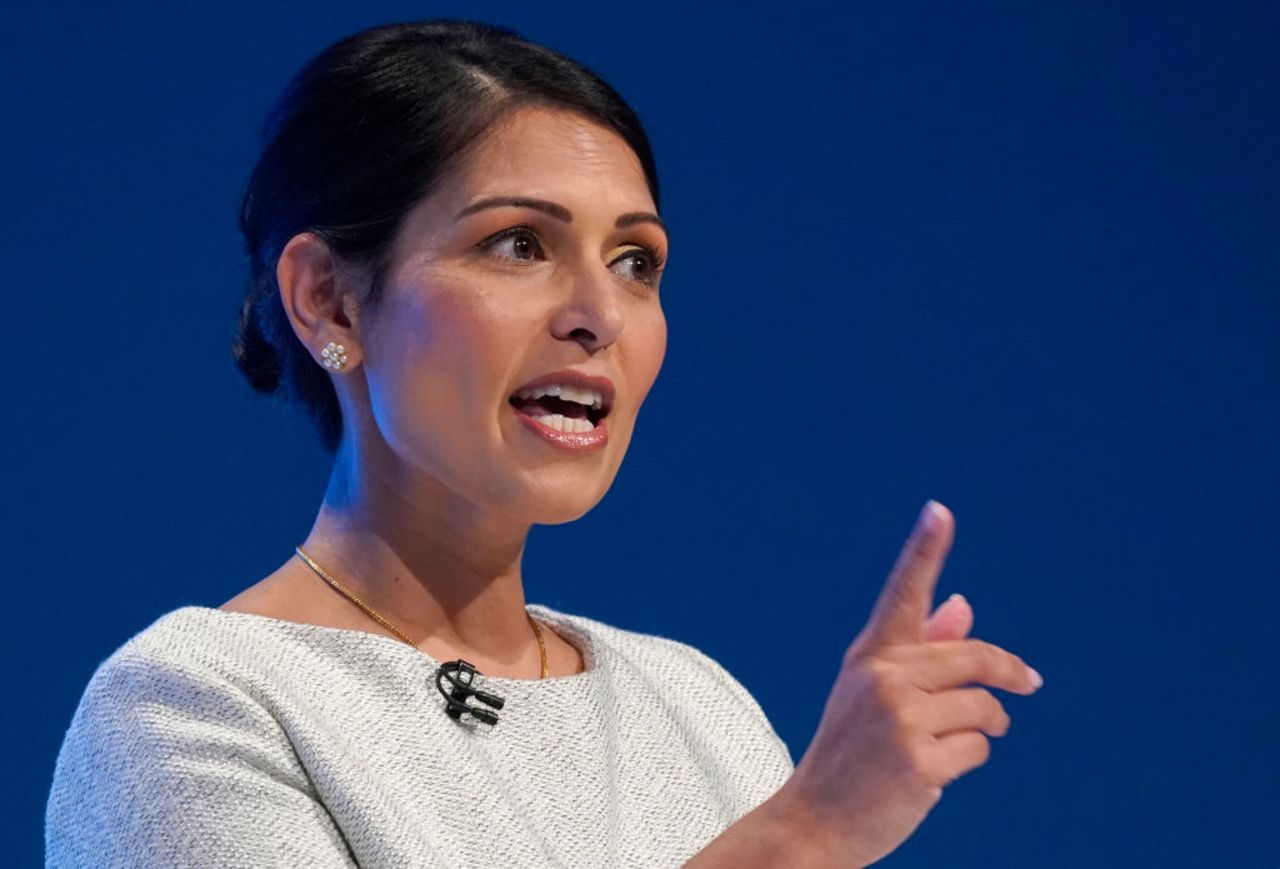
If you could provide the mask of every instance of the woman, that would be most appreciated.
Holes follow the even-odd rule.
[[[668,247],[652,154],[636,115],[611,88],[576,63],[500,29],[450,21],[376,27],[332,45],[296,76],[267,125],[264,151],[246,192],[241,219],[252,270],[234,355],[255,389],[285,392],[309,411],[335,460],[311,534],[279,569],[217,608],[190,606],[168,613],[105,660],[89,683],[60,752],[45,822],[49,866],[471,866],[866,865],[896,847],[936,801],[942,784],[985,760],[986,737],[1008,726],[998,701],[970,681],[1029,693],[1033,676],[1013,654],[964,638],[972,612],[958,599],[924,619],[952,529],[946,508],[928,505],[867,627],[852,646],[812,746],[797,769],[755,700],[716,662],[688,645],[524,602],[520,557],[531,525],[569,522],[593,508],[612,483],[665,353],[666,329],[658,292]]]

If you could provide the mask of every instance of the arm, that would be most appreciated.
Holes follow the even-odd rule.
[[[283,732],[269,712],[236,685],[193,666],[147,656],[126,648],[109,658],[93,676],[76,711],[57,760],[45,818],[46,867],[304,866],[347,869],[356,866],[337,826],[316,797]]]
[[[699,869],[736,865],[815,867],[865,867],[885,857],[912,833],[941,798],[945,786],[988,760],[990,737],[1006,734],[1010,717],[987,689],[967,686],[985,685],[1025,695],[1035,692],[1043,680],[1018,657],[990,643],[962,638],[973,621],[971,612],[952,627],[930,624],[929,605],[954,533],[952,515],[941,504],[926,504],[890,575],[867,624],[846,651],[813,740],[791,776],[769,800],[728,829],[686,865]]]
[[[714,869],[749,866],[758,869],[781,867],[788,869],[859,869],[866,864],[844,855],[840,858],[820,853],[821,839],[805,829],[807,815],[802,804],[794,797],[789,778],[775,779],[776,772],[771,770],[769,779],[772,795],[743,815],[683,865],[688,869]],[[760,730],[763,742],[775,745],[780,760],[788,771],[794,768],[788,747],[778,735],[757,700],[722,664],[694,646],[684,645],[692,667],[705,671],[720,690],[729,695],[740,710],[739,719],[750,721]]]
[[[742,817],[684,864],[684,869],[725,869],[748,866],[758,869],[858,869],[868,864],[862,862],[842,861],[821,853],[816,840],[804,834],[801,824],[802,818],[793,808],[790,793],[785,785],[776,794]]]

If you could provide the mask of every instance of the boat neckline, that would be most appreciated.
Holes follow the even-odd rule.
[[[593,680],[600,668],[600,641],[593,631],[586,626],[582,617],[559,611],[543,604],[527,603],[526,610],[545,625],[550,625],[559,634],[578,649],[583,659],[584,669],[577,673],[541,678],[518,678],[488,675],[480,671],[476,671],[487,684],[512,686],[523,685],[562,685]],[[185,611],[224,620],[266,624],[276,630],[317,635],[380,644],[426,661],[434,671],[443,663],[427,652],[393,637],[353,628],[342,628],[295,621],[254,613],[231,611],[200,605],[188,605],[175,610],[171,615]]]

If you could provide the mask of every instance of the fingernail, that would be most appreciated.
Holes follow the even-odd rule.
[[[942,508],[940,503],[931,499],[927,501],[921,513],[920,520],[924,528],[928,530],[934,530],[939,527],[940,521],[942,517]]]
[[[948,602],[952,601],[956,601],[967,602],[967,600],[962,594],[958,593],[953,593],[948,597]]]
[[[1035,689],[1039,689],[1044,683],[1043,677],[1035,669],[1028,666],[1027,668],[1028,674]]]

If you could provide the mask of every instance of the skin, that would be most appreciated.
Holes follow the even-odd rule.
[[[521,560],[531,525],[565,523],[586,514],[610,488],[631,439],[640,407],[659,373],[668,337],[652,255],[665,261],[668,240],[661,225],[644,220],[618,230],[619,215],[657,212],[639,162],[622,138],[602,126],[563,110],[527,107],[507,115],[477,141],[460,165],[411,211],[396,238],[383,302],[376,308],[361,305],[361,278],[311,233],[297,234],[282,250],[276,277],[294,331],[316,360],[330,340],[345,345],[349,361],[341,372],[330,372],[343,413],[344,435],[318,515],[302,548],[328,572],[440,661],[464,657],[490,676],[537,679],[541,665],[535,636],[526,619]],[[507,399],[533,377],[564,368],[610,377],[616,389],[604,450],[569,454],[524,429]],[[294,555],[275,572],[220,608],[394,637],[331,588]],[[463,208],[492,197],[534,197],[567,208],[571,222],[525,206],[489,208],[458,218]],[[580,672],[584,665],[579,649],[544,627],[552,676]],[[523,224],[533,233],[510,238],[482,247],[495,234]]]
[[[945,786],[989,759],[989,737],[1007,734],[1011,718],[986,686],[1025,695],[1037,691],[1044,680],[1018,657],[986,641],[967,638],[974,616],[965,599],[955,595],[927,617],[938,578],[954,538],[954,518],[946,506],[927,503],[901,552],[866,624],[848,648],[813,739],[791,777],[774,795],[736,822],[685,865],[691,869],[748,865],[794,869],[868,866],[883,859],[911,835],[941,798]]]
[[[618,230],[619,216],[656,211],[638,161],[622,139],[592,122],[557,109],[521,109],[493,127],[433,194],[413,209],[396,241],[384,305],[375,310],[361,306],[360,278],[307,232],[289,240],[276,273],[293,330],[317,361],[329,340],[346,345],[349,364],[332,376],[346,426],[325,496],[303,549],[440,661],[464,657],[490,676],[538,678],[538,643],[525,618],[521,558],[531,525],[565,523],[590,511],[612,484],[632,435],[637,414],[661,367],[668,337],[648,250],[665,260],[667,237],[658,223],[642,221]],[[986,686],[1027,695],[1039,688],[1039,677],[1014,654],[968,635],[975,619],[967,600],[955,594],[930,614],[937,579],[954,536],[954,519],[943,505],[930,504],[912,531],[866,625],[849,646],[812,742],[786,785],[694,856],[688,866],[867,866],[892,851],[918,827],[950,782],[987,761],[990,737],[1006,733],[1010,718]],[[609,376],[617,389],[605,450],[578,454],[563,452],[523,429],[506,399],[536,375],[567,367]],[[223,605],[222,609],[393,637],[293,557],[271,575]],[[494,196],[549,200],[572,213],[568,223],[536,209],[508,205],[457,216],[470,206]],[[546,629],[551,675],[569,675],[584,668],[579,649]],[[491,243],[496,233],[525,224],[534,236]]]
[[[990,737],[1004,737],[1012,721],[1001,703],[984,685],[1023,695],[1034,693],[1043,684],[1040,675],[1017,656],[984,640],[933,637],[921,626],[955,535],[954,517],[945,506],[932,501],[924,507],[878,599],[870,618],[848,649],[811,745],[786,786],[792,806],[807,807],[797,823],[816,831],[813,865],[868,865],[889,854],[914,831],[941,798],[945,786],[990,759]]]

